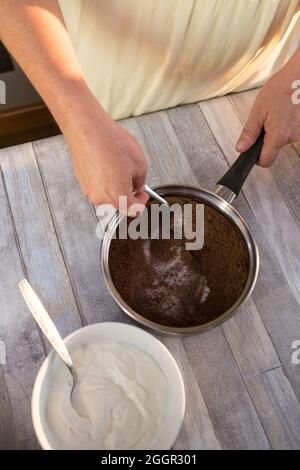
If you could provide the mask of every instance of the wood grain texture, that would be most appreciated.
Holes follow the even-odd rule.
[[[144,141],[149,153],[153,168],[160,179],[160,184],[165,184],[177,182],[183,184],[197,184],[197,179],[193,172],[187,159],[181,147],[174,129],[171,124],[167,112],[163,111],[157,113],[149,114],[138,118],[138,123],[143,133]]]
[[[149,154],[148,149],[146,145],[145,138],[142,130],[138,123],[137,119],[130,118],[132,119],[125,119],[119,122],[124,128],[134,136],[142,147],[147,160],[148,165],[147,176],[147,183],[150,187],[154,187],[160,184],[161,180],[159,172],[159,168],[155,168],[153,160]]]
[[[13,411],[8,387],[6,382],[5,371],[4,365],[0,364],[0,405],[1,409],[0,432],[0,449],[17,449],[17,445],[15,431],[15,425]]]
[[[0,213],[1,227],[0,250],[1,255],[0,270],[0,339],[5,345],[5,364],[0,364],[0,449],[34,449],[38,447],[32,427],[30,406],[33,383],[39,367],[45,356],[43,345],[36,325],[28,311],[17,289],[17,284],[25,275],[13,221],[1,172],[0,173]]]
[[[291,363],[292,342],[300,338],[299,191],[300,162],[295,145],[283,150],[282,156],[271,170],[254,169],[235,205],[247,221],[260,249],[261,267],[257,285],[250,300],[224,325],[202,335],[183,337],[156,335],[169,349],[178,363],[185,381],[187,403],[185,419],[174,449],[300,449],[300,367]],[[116,305],[106,290],[100,271],[99,257],[101,242],[95,235],[97,220],[95,209],[81,193],[73,177],[70,159],[62,135],[0,151],[0,165],[3,176],[0,180],[0,248],[0,340],[5,340],[8,364],[0,365],[0,448],[38,448],[30,418],[30,399],[34,378],[48,348],[17,291],[17,282],[26,275],[39,293],[63,335],[85,324],[108,320],[132,322]],[[234,145],[257,91],[245,93],[124,120],[120,124],[134,135],[143,147],[149,164],[147,182],[153,186],[164,183],[196,184],[210,190],[235,159]]]
[[[51,216],[44,187],[31,144],[25,144],[19,147],[4,149],[1,155],[1,166],[20,245],[20,249],[25,263],[27,275],[34,288],[39,292],[46,307],[62,334],[66,335],[83,324],[75,301],[64,261]]]
[[[290,385],[290,383],[281,368],[277,368],[266,372],[260,375],[247,380],[247,386],[250,393],[258,398],[256,401],[256,407],[272,445],[273,449],[292,449],[299,450],[300,446],[300,404]]]
[[[223,449],[269,449],[270,445],[238,368],[235,360],[221,328],[219,327],[210,332],[197,336],[184,338],[184,343],[192,367],[200,387],[218,439]]]
[[[185,385],[186,399],[186,408],[184,421],[179,435],[173,447],[175,450],[191,450],[195,449],[202,450],[219,450],[220,446],[201,391],[190,362],[182,340],[174,337],[167,337],[166,335],[158,337],[172,353],[181,371]]]

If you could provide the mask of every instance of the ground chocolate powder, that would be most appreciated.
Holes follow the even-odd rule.
[[[185,249],[185,240],[172,239],[168,240],[146,240],[116,239],[112,240],[109,255],[109,266],[113,282],[120,295],[129,306],[146,318],[160,324],[176,327],[189,327],[203,324],[218,317],[234,304],[242,292],[247,279],[248,267],[248,258],[243,239],[238,229],[224,216],[209,206],[205,206],[204,245],[200,251],[189,251]]]

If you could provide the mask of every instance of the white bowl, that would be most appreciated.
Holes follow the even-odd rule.
[[[144,351],[150,355],[160,367],[167,380],[168,387],[167,394],[167,400],[164,418],[153,445],[152,449],[163,450],[170,449],[175,441],[180,429],[184,415],[185,405],[185,395],[183,379],[176,362],[171,354],[165,346],[153,336],[147,332],[137,327],[126,324],[113,322],[107,322],[86,326],[74,332],[65,338],[66,345],[71,349],[78,345],[84,345],[92,342],[123,341]],[[62,367],[66,367],[53,349],[43,363],[39,371],[33,388],[32,405],[32,416],[34,428],[41,447],[46,450],[62,449],[62,443],[58,442],[48,425],[45,415],[46,404],[48,396],[52,374]]]

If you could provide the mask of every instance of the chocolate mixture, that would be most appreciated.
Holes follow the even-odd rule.
[[[144,317],[160,324],[176,327],[189,327],[203,324],[218,317],[234,304],[242,292],[247,279],[248,267],[248,257],[242,237],[237,228],[224,216],[209,206],[205,206],[204,245],[200,251],[186,251],[185,246],[186,240],[165,239],[151,240],[124,240],[118,239],[112,240],[109,255],[109,266],[113,282],[120,295],[129,306]]]

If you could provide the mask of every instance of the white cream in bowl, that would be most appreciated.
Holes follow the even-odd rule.
[[[34,427],[41,446],[45,449],[146,449],[169,449],[175,441],[183,419],[185,404],[184,386],[177,364],[165,346],[150,334],[139,328],[120,323],[101,323],[88,326],[78,330],[64,340],[72,356],[80,380],[74,392],[72,404],[70,398],[72,382],[71,375],[57,354],[53,350],[44,362],[39,372],[34,386],[32,402],[32,412]]]
[[[49,391],[49,398],[46,408],[46,417],[50,427],[58,440],[62,443],[64,448],[91,449],[140,449],[151,448],[162,421],[166,404],[167,386],[167,380],[157,363],[145,352],[124,342],[108,342],[103,344],[95,342],[84,346],[79,346],[72,352],[72,358],[78,375],[79,381],[73,393],[73,400],[70,399],[72,380],[68,371],[62,368],[57,375]]]

